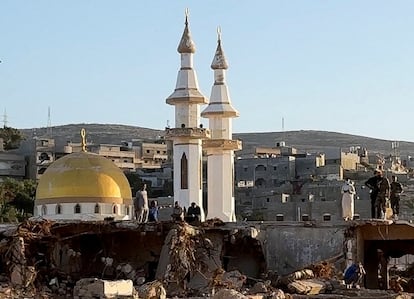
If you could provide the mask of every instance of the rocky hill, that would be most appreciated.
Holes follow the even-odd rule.
[[[384,140],[361,136],[333,132],[323,131],[303,130],[299,131],[275,132],[249,133],[244,133],[234,134],[234,139],[239,139],[243,141],[243,150],[236,154],[241,155],[252,153],[257,146],[270,147],[274,147],[277,142],[284,142],[288,145],[306,151],[312,152],[325,150],[329,148],[342,148],[346,149],[352,146],[358,146],[365,147],[370,151],[388,154],[392,152],[391,144],[391,140]],[[56,139],[56,145],[62,145],[69,141],[76,142],[80,142],[80,129],[86,128],[88,142],[98,143],[109,143],[118,144],[122,141],[130,141],[133,139],[138,139],[151,140],[158,139],[164,135],[164,131],[147,128],[116,124],[71,124],[67,125],[52,127],[48,130],[45,128],[21,129],[28,140],[36,136],[45,136],[49,135]],[[400,142],[399,147],[401,154],[414,154],[414,142]]]

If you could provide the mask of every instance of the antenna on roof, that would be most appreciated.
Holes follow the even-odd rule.
[[[3,127],[6,128],[8,123],[7,116],[6,108],[4,108],[3,121]]]
[[[51,120],[51,110],[49,105],[48,110],[48,114],[47,129],[47,133],[48,137],[52,137],[52,133]]]

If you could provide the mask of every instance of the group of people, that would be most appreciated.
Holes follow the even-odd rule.
[[[194,202],[193,201],[187,211],[179,205],[178,201],[177,200],[174,205],[173,212],[171,216],[174,221],[181,221],[185,220],[186,222],[191,223],[199,222],[201,219],[201,210],[199,206]]]
[[[403,191],[402,185],[398,181],[396,175],[392,175],[390,184],[389,180],[383,176],[383,172],[380,170],[374,170],[374,176],[368,179],[365,184],[371,191],[370,195],[371,203],[371,217],[379,219],[386,218],[386,210],[389,203],[392,210],[392,215],[395,220],[399,219],[398,218],[399,212],[399,208],[400,196]]]
[[[143,184],[140,190],[137,191],[133,202],[134,206],[135,218],[139,223],[154,222],[158,222],[159,208],[157,201],[155,200],[148,202],[148,195],[146,190],[147,188],[146,184]],[[200,221],[201,217],[201,210],[199,206],[194,202],[189,206],[187,211],[181,207],[177,201],[176,201],[173,208],[173,212],[171,216],[173,220],[177,221],[184,220],[190,223],[196,222]]]
[[[370,189],[371,211],[371,218],[384,219],[387,217],[387,208],[390,204],[392,211],[392,217],[396,220],[398,220],[400,196],[403,191],[403,186],[397,181],[397,176],[393,175],[391,183],[389,181],[383,174],[381,170],[374,170],[374,176],[369,179],[363,184]],[[354,213],[354,199],[356,191],[354,184],[350,179],[346,179],[344,184],[341,189],[342,197],[342,216],[345,221],[353,219]]]
[[[138,222],[142,223],[151,222],[158,222],[158,217],[159,209],[157,201],[153,199],[148,205],[148,197],[146,189],[146,184],[143,184],[141,189],[137,191],[134,200],[134,206],[135,218]]]

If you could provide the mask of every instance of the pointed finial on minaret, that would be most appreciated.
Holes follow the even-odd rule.
[[[221,28],[219,25],[217,28],[217,33],[218,39],[217,43],[218,43],[214,58],[213,59],[211,66],[212,69],[228,69],[228,64],[221,46],[221,34],[222,36]]]
[[[222,42],[221,41],[221,28],[222,27],[218,26],[217,29],[218,43]]]
[[[177,50],[180,54],[185,53],[195,53],[195,45],[193,41],[192,40],[188,25],[189,10],[190,9],[186,8],[185,13],[185,27],[181,40],[177,49]]]
[[[83,128],[82,128],[80,133],[81,137],[81,142],[82,152],[87,152],[86,145],[86,130]]]
[[[188,20],[189,14],[189,10],[187,7],[185,10],[185,25],[188,26]]]

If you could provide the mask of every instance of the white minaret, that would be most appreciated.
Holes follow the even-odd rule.
[[[202,213],[201,220],[204,221],[204,213],[202,201],[202,139],[209,138],[209,130],[205,129],[200,126],[200,106],[207,103],[206,97],[199,92],[197,77],[193,67],[193,55],[195,52],[195,46],[192,40],[188,26],[188,10],[186,10],[185,28],[181,40],[177,49],[181,56],[181,67],[178,73],[175,91],[166,99],[166,103],[175,106],[175,128],[166,128],[166,137],[173,140],[174,193],[174,200],[179,202],[182,207],[188,208],[193,201],[201,208]]]
[[[208,194],[207,218],[218,218],[226,222],[236,221],[235,214],[234,191],[234,150],[241,150],[241,141],[237,140],[232,140],[232,118],[238,117],[239,113],[232,107],[228,89],[225,79],[225,73],[228,65],[221,46],[221,32],[218,28],[218,44],[211,67],[214,71],[214,83],[211,93],[210,102],[206,109],[201,113],[201,116],[209,119],[209,128],[211,132],[211,139],[203,141],[203,149],[207,152]]]

